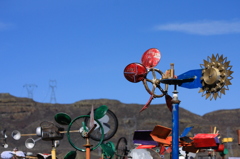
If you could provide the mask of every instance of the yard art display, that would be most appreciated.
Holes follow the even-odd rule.
[[[151,48],[144,52],[141,59],[141,63],[132,63],[126,66],[124,70],[124,75],[127,80],[134,83],[142,82],[146,90],[150,95],[149,100],[140,111],[141,112],[146,109],[150,106],[151,102],[154,98],[160,98],[165,96],[166,103],[169,109],[172,113],[172,159],[179,159],[179,136],[178,132],[179,128],[179,108],[180,101],[178,97],[177,85],[184,88],[193,89],[200,88],[199,93],[202,93],[202,96],[206,96],[206,99],[211,99],[209,100],[220,98],[223,93],[224,95],[226,90],[229,90],[228,86],[231,85],[232,73],[232,67],[226,57],[220,56],[217,54],[207,58],[201,66],[201,69],[191,70],[186,72],[178,76],[175,75],[174,66],[173,62],[170,65],[170,69],[164,72],[154,67],[160,62],[162,56],[159,50],[155,48]],[[168,88],[170,84],[174,86],[173,96],[171,97],[168,93]]]

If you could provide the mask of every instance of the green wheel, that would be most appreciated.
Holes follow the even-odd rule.
[[[85,151],[85,145],[87,141],[86,140],[84,134],[85,131],[88,132],[90,128],[89,127],[90,116],[88,115],[81,115],[83,116],[79,116],[72,120],[68,127],[67,134],[68,140],[72,147],[74,147],[76,150],[84,152]],[[103,141],[104,137],[104,130],[100,122],[96,119],[94,119],[97,124],[98,124],[102,135],[99,141],[90,140],[92,139],[90,137],[89,139],[90,143],[92,146],[90,149],[91,151],[96,149],[96,148],[100,146],[100,145]],[[88,120],[85,119],[87,118]]]
[[[99,128],[101,128],[97,126],[97,128],[90,134],[90,138],[96,141],[99,141],[101,139],[102,135],[104,136],[103,141],[104,141],[108,140],[114,136],[117,131],[118,127],[118,120],[115,114],[109,109],[107,110],[105,110],[104,115],[100,116],[102,117],[97,119],[101,124],[104,130],[104,134],[102,134],[102,133]],[[97,111],[98,109],[99,108],[95,109],[94,115],[97,115],[98,113]],[[85,118],[87,119],[84,121],[88,122],[89,120],[89,118]],[[90,112],[87,114],[90,115]]]

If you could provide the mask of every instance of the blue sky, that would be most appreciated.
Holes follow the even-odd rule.
[[[223,0],[213,1],[202,0],[190,1],[173,1],[153,0],[149,1],[137,0],[128,1],[106,0],[72,1],[50,0],[34,1],[30,0],[20,1],[0,0],[0,66],[1,70],[0,87],[0,93],[9,93],[18,97],[28,97],[26,85],[31,86],[34,100],[39,102],[48,103],[51,99],[51,92],[50,81],[56,81],[51,85],[54,89],[57,103],[73,103],[80,100],[105,98],[118,100],[123,103],[132,103],[145,104],[150,97],[141,83],[131,83],[124,78],[123,71],[128,64],[135,62],[139,62],[143,53],[150,48],[156,48],[160,50],[162,55],[161,61],[156,67],[164,72],[170,67],[170,63],[174,63],[176,76],[192,69],[200,69],[200,64],[210,56],[217,53],[226,57],[232,66],[233,74],[232,84],[226,94],[220,99],[210,101],[201,96],[197,89],[178,88],[180,102],[180,106],[194,113],[201,115],[213,111],[223,109],[234,109],[239,108],[238,99],[240,77],[239,73],[240,29],[240,14],[239,9],[240,1],[236,0],[227,1]],[[161,104],[165,102],[164,98],[155,98],[151,104]],[[168,94],[172,94],[173,89],[170,85]]]

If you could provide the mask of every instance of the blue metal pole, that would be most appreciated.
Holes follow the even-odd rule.
[[[179,108],[180,100],[178,100],[178,95],[177,88],[176,84],[174,87],[172,103],[172,159],[179,159]]]
[[[172,110],[172,159],[179,159],[179,104],[173,104],[172,107],[173,107]]]

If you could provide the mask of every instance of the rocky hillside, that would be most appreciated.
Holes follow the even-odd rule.
[[[117,132],[114,137],[109,140],[116,143],[119,138],[123,136],[127,138],[129,144],[128,147],[133,148],[132,140],[133,134],[135,130],[152,130],[156,124],[171,128],[172,117],[170,112],[165,104],[152,105],[147,109],[139,114],[139,112],[143,105],[135,104],[126,104],[116,100],[102,99],[84,100],[71,104],[57,104],[39,103],[27,98],[21,98],[15,97],[7,93],[2,93],[0,96],[0,120],[1,118],[0,130],[6,129],[7,131],[9,148],[5,149],[1,147],[0,151],[10,150],[16,147],[25,152],[42,153],[50,153],[52,144],[48,141],[37,141],[35,147],[30,150],[26,148],[24,144],[26,139],[30,137],[37,140],[38,136],[22,136],[20,140],[13,140],[10,133],[14,130],[18,130],[23,134],[33,134],[36,132],[36,128],[44,121],[50,121],[58,125],[54,120],[54,116],[58,113],[63,112],[68,114],[73,119],[79,116],[88,114],[92,105],[96,108],[102,105],[106,105],[117,116],[119,125]],[[185,127],[194,126],[194,128],[189,135],[192,136],[198,133],[208,133],[215,125],[220,132],[221,137],[233,137],[234,139],[233,143],[226,144],[225,147],[229,149],[229,156],[240,156],[239,147],[237,143],[237,135],[236,131],[240,128],[240,109],[234,110],[221,110],[213,112],[200,116],[192,113],[184,109],[180,108],[179,123],[180,126],[179,133],[181,133]],[[70,151],[75,149],[70,145],[66,135],[57,149],[57,156],[61,159]],[[99,158],[101,152],[98,149],[92,152],[92,158]],[[84,153],[78,151],[78,158],[84,158]],[[67,130],[68,126],[62,126]]]

